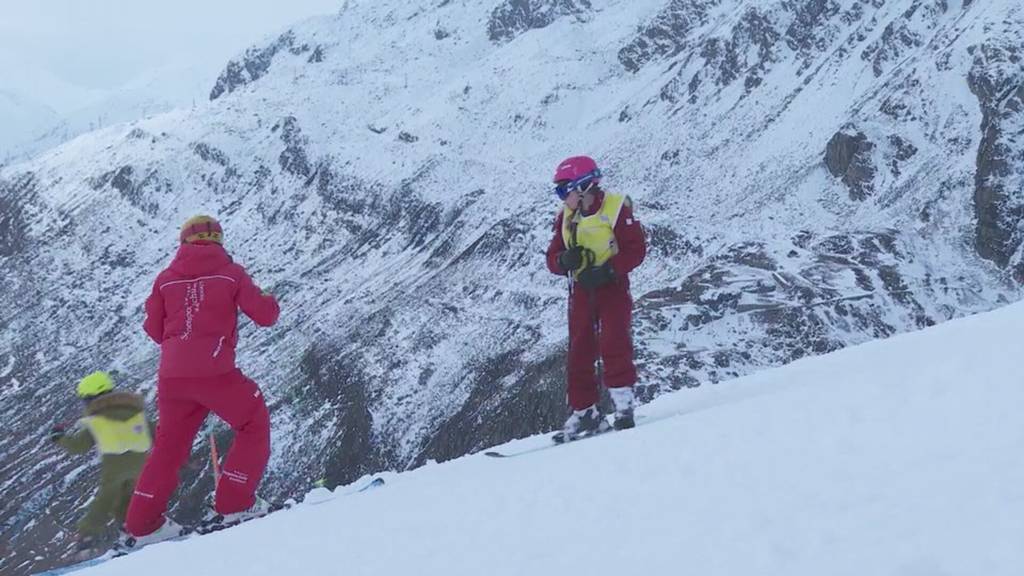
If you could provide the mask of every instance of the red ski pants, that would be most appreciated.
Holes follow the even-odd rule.
[[[270,427],[268,410],[258,386],[236,369],[226,374],[207,378],[162,378],[158,383],[158,408],[159,418],[154,446],[142,470],[127,512],[125,527],[130,534],[139,537],[153,532],[163,524],[169,498],[177,487],[179,471],[189,457],[196,434],[211,411],[231,425],[235,433],[234,442],[224,461],[215,496],[216,511],[225,515],[248,509],[254,502],[255,492],[262,478],[270,453]]]
[[[569,342],[567,374],[567,387],[568,403],[573,410],[582,410],[598,402],[598,393],[595,364],[599,353],[603,363],[603,375],[604,385],[609,388],[633,386],[637,379],[633,358],[631,331],[632,299],[628,287],[617,283],[611,283],[589,291],[575,284],[569,299]]]

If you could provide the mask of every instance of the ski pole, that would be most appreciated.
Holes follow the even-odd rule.
[[[214,434],[211,431],[210,436],[211,458],[215,481],[215,488],[219,483],[220,475],[220,467],[217,446]]]

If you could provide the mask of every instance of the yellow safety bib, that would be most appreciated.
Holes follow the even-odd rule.
[[[86,417],[82,419],[92,434],[100,454],[123,454],[127,452],[146,453],[151,447],[152,441],[144,413],[140,413],[125,421],[115,420],[99,415]]]
[[[563,207],[562,232],[563,240],[567,249],[578,245],[592,252],[595,258],[593,265],[597,266],[605,263],[618,252],[614,234],[614,227],[622,207],[626,201],[626,197],[621,195],[606,192],[600,209],[595,213],[589,216],[582,216],[581,210],[572,211],[567,207]],[[574,236],[571,228],[575,225],[576,229]],[[575,271],[573,275],[578,275],[579,271]]]

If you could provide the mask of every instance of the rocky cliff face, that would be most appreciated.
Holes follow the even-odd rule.
[[[547,180],[561,157],[586,152],[600,159],[609,188],[631,195],[650,237],[649,257],[632,279],[641,396],[722,382],[740,374],[994,307],[1019,297],[1022,149],[1022,9],[1012,1],[737,0],[608,2],[354,2],[336,16],[308,22],[228,63],[206,105],[90,134],[0,174],[0,414],[8,440],[1,449],[3,573],[21,574],[58,563],[71,547],[70,530],[96,479],[94,462],[60,455],[44,439],[52,422],[76,418],[75,379],[97,368],[113,369],[121,385],[153,395],[157,349],[141,334],[141,305],[156,273],[170,259],[180,221],[198,212],[215,213],[225,224],[228,248],[283,304],[281,323],[266,331],[243,322],[239,364],[262,385],[271,407],[275,435],[265,494],[274,498],[301,492],[316,478],[345,483],[365,473],[451,458],[514,437],[552,429],[564,419],[565,281],[547,273],[543,258],[557,204]],[[173,516],[193,520],[212,484],[207,456],[209,432],[226,445],[231,433],[212,421],[198,439]]]
[[[1021,168],[1024,152],[1019,144],[1024,121],[1024,85],[1020,76],[1024,67],[1024,49],[1019,42],[1013,41],[1008,27],[1016,25],[1011,20],[989,25],[986,41],[970,49],[973,59],[968,78],[969,87],[978,99],[982,113],[981,139],[978,147],[974,202],[977,221],[975,243],[979,255],[996,263],[1001,267],[1012,267],[1018,281],[1024,280],[1024,267],[1020,256],[1021,236],[1020,224],[1024,211],[1024,173]]]

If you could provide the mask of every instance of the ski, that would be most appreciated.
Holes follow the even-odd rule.
[[[281,510],[289,509],[297,504],[294,499],[290,499],[280,502],[270,503],[266,513],[256,516],[228,523],[223,523],[223,516],[218,514],[209,519],[202,521],[197,525],[190,529],[190,534],[204,535],[230,528],[258,518],[263,518]]]
[[[550,443],[510,452],[506,452],[498,450],[493,450],[485,451],[483,455],[494,458],[509,458],[537,452],[553,448],[559,446],[570,444],[605,435],[609,433],[618,431],[612,425],[608,425],[607,427],[595,432],[590,433],[568,440],[561,441],[555,437],[560,436],[561,432],[556,432],[549,437]],[[646,416],[637,416],[634,426],[638,426],[643,422],[651,422],[663,419],[672,415],[654,417],[653,419]],[[620,431],[625,431],[631,429],[630,427]]]
[[[378,477],[373,479],[366,485],[356,490],[356,492],[364,492],[371,489],[383,486],[386,482],[382,478]]]
[[[118,556],[111,550],[97,557],[66,566],[53,569],[38,573],[36,576],[57,576],[75,572],[99,565]]]
[[[230,524],[209,524],[204,526],[202,522],[195,526],[186,527],[186,532],[180,536],[154,543],[180,541],[216,532],[242,524],[249,521],[268,516],[273,513],[282,510],[289,509],[298,505],[297,501],[291,498],[282,502],[273,503],[266,514]],[[127,549],[116,547],[96,557],[69,565],[48,570],[37,574],[37,576],[59,576],[76,572],[102,564],[110,560],[128,555],[142,548],[134,549]],[[383,478],[375,477],[365,484],[354,490],[338,495],[351,495],[364,492],[381,487],[386,483]],[[334,499],[333,495],[331,498],[306,504],[311,505],[320,504]]]
[[[58,576],[75,572],[100,565],[110,560],[122,557],[130,554],[145,547],[137,548],[124,548],[116,546],[97,557],[79,562],[66,566],[51,569],[37,574],[36,576]],[[179,536],[158,542],[153,543],[181,541],[187,539],[195,533],[190,530]]]
[[[214,522],[208,522],[205,526],[201,524],[194,529],[195,533],[201,535],[212,533],[252,520],[265,517],[275,512],[291,508],[297,506],[298,502],[291,498],[283,502],[277,503],[272,503],[267,513],[260,516],[228,524],[222,524]],[[354,490],[341,494],[331,494],[331,496],[323,499],[311,502],[304,502],[303,505],[317,505],[332,500],[338,496],[345,496],[363,492],[383,486],[385,482],[383,478],[375,477],[364,485]]]
[[[347,496],[365,492],[385,485],[384,479],[379,477],[375,477],[363,486],[350,491],[339,494],[331,492],[327,496],[320,499],[302,503],[305,505],[319,505],[333,500],[339,496]]]
[[[508,458],[541,451],[563,445],[570,444],[601,436],[615,431],[614,427],[610,427],[568,440],[556,440],[555,438],[560,432],[550,437],[551,443],[514,452],[488,451],[484,452],[485,456],[496,458]]]

